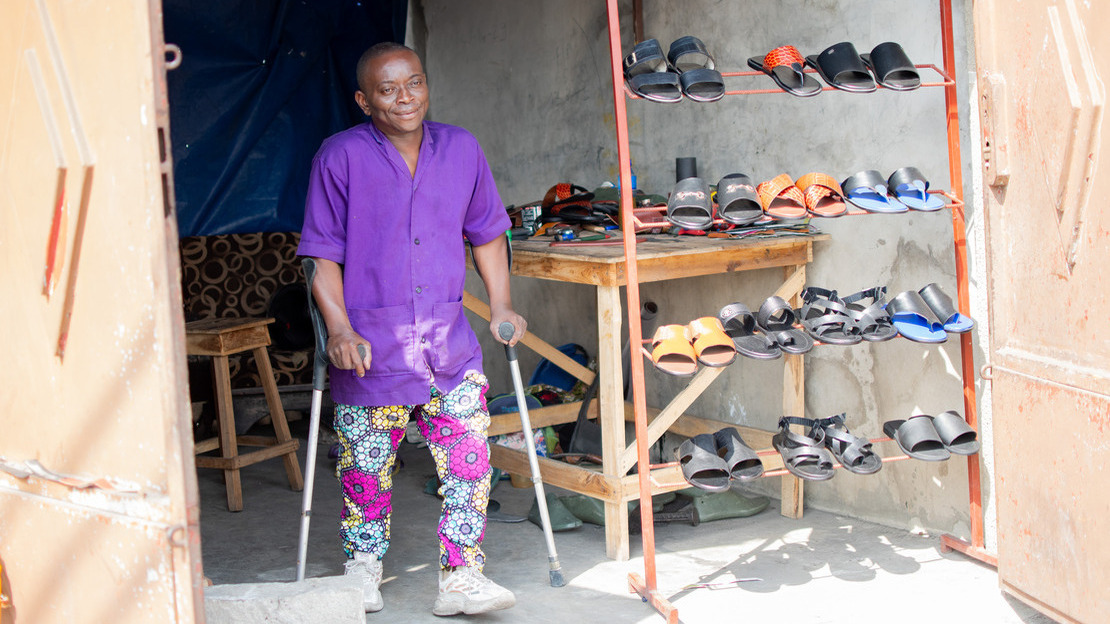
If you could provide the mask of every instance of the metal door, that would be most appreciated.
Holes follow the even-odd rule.
[[[1004,590],[1061,621],[1100,622],[1110,613],[1110,370],[1110,239],[1107,207],[1110,201],[1109,133],[1104,135],[1105,77],[1110,70],[1109,3],[1074,0],[1029,0],[1019,3],[996,0],[975,1],[975,31],[983,137],[992,337],[993,414],[997,488],[999,577]]]
[[[124,0],[4,0],[0,5],[0,249],[0,491],[0,579],[8,606],[0,610],[0,622],[70,623],[192,622],[198,620],[200,567],[195,474],[193,466],[175,217],[172,210],[160,2]]]

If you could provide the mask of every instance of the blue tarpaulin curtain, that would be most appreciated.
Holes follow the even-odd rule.
[[[182,64],[167,75],[176,204],[180,236],[259,232],[301,231],[310,160],[325,137],[366,120],[353,100],[357,59],[366,48],[381,41],[403,41],[408,0],[227,0],[202,4],[186,0],[163,0],[165,40],[182,48]]]

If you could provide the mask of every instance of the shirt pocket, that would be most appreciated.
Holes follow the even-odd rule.
[[[409,374],[415,370],[413,355],[414,333],[412,312],[407,305],[370,309],[349,309],[348,313],[353,329],[370,342],[372,362],[368,374],[372,376]]]
[[[470,360],[479,349],[478,342],[464,314],[461,301],[457,302],[435,303],[432,310],[432,325],[433,357],[436,370],[447,372],[454,372]]]

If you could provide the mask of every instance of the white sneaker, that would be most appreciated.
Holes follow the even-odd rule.
[[[353,559],[346,562],[344,574],[361,577],[364,596],[364,611],[367,613],[380,611],[385,604],[379,589],[382,578],[382,563],[377,557],[371,553],[356,552]]]
[[[472,615],[508,608],[515,605],[515,596],[511,591],[498,585],[484,576],[478,569],[470,567],[458,567],[451,572],[440,570],[439,593],[433,607],[433,614],[440,616],[448,616],[461,613]]]

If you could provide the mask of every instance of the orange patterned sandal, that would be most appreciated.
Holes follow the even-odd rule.
[[[747,63],[751,68],[765,73],[770,76],[783,91],[799,97],[809,97],[817,95],[823,90],[820,83],[813,77],[804,73],[804,69],[806,61],[796,47],[787,45],[773,49],[763,57],[756,56],[748,59]]]
[[[813,172],[805,175],[797,181],[796,187],[802,191],[804,196],[804,202],[810,214],[819,217],[836,217],[847,213],[847,206],[844,201],[843,192],[838,182],[832,177],[826,174]]]
[[[681,325],[663,325],[656,330],[652,339],[652,360],[656,368],[664,373],[676,376],[691,376],[697,371],[697,358],[694,348],[686,334],[686,328]]]
[[[807,218],[807,211],[803,194],[795,185],[791,177],[786,174],[781,174],[771,180],[761,183],[756,188],[765,213],[776,220],[797,221]]]

